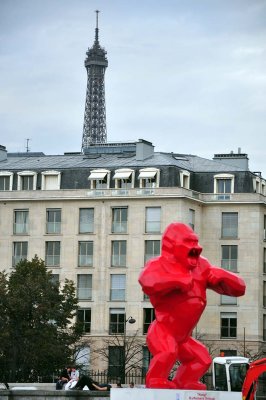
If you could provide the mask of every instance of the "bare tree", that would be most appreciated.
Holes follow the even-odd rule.
[[[108,337],[103,340],[103,345],[99,348],[94,350],[93,357],[98,358],[100,357],[108,363],[109,367],[108,372],[111,376],[115,374],[118,379],[120,379],[123,384],[127,375],[134,372],[138,372],[138,373],[142,370],[143,352],[143,348],[145,345],[145,340],[138,336],[138,330],[132,335],[128,336],[123,334],[114,334]],[[117,350],[117,356],[112,359],[110,357],[110,352],[112,348]]]
[[[238,348],[240,349],[240,353],[242,353],[245,357],[249,358],[250,362],[260,359],[265,357],[265,349],[263,345],[261,344],[257,351],[255,351],[248,346],[249,345],[245,343],[239,343]]]
[[[199,341],[206,346],[210,355],[212,358],[219,354],[219,348],[217,347],[217,343],[214,342],[206,339],[206,333],[205,333],[198,329],[195,329],[193,333],[194,338]]]

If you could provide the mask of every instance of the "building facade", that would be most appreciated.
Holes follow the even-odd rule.
[[[91,356],[94,351],[115,335],[128,336],[136,335],[143,343],[143,367],[147,367],[145,335],[154,315],[149,299],[143,295],[138,280],[139,273],[148,259],[160,254],[161,236],[168,223],[177,221],[189,224],[199,236],[200,243],[203,247],[203,254],[212,264],[240,274],[247,284],[246,296],[239,298],[228,297],[209,291],[207,307],[193,335],[204,341],[214,357],[223,352],[237,355],[261,353],[266,351],[266,199],[265,181],[259,174],[249,171],[247,155],[242,153],[216,154],[212,160],[185,154],[155,152],[152,144],[144,140],[130,143],[110,143],[90,146],[85,153],[67,153],[53,156],[40,153],[8,153],[3,145],[0,150],[0,268],[9,272],[23,258],[31,259],[36,255],[44,261],[56,280],[63,282],[65,278],[72,279],[76,284],[79,303],[78,319],[83,323],[84,337],[89,343],[91,353],[90,368],[106,370],[109,361]],[[137,321],[133,324],[125,323],[130,316]],[[112,362],[110,355],[109,366]]]

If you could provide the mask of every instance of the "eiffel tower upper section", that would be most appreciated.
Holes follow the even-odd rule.
[[[106,124],[105,90],[105,71],[108,65],[108,61],[106,56],[107,52],[100,45],[99,40],[98,17],[98,9],[96,12],[96,21],[95,38],[93,46],[86,52],[87,57],[85,60],[85,65],[87,72],[87,87],[85,108],[83,132],[82,145],[82,151],[90,146],[90,145],[106,143],[107,139]]]

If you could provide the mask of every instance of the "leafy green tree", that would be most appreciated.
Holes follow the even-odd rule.
[[[10,381],[34,381],[39,376],[45,376],[71,362],[73,354],[73,346],[80,338],[82,334],[77,324],[72,323],[76,313],[78,300],[75,295],[74,283],[66,279],[62,288],[53,280],[51,272],[47,270],[43,261],[36,257],[31,261],[23,260],[19,262],[9,277],[4,273],[0,273],[0,306],[3,311],[0,315],[1,330],[0,328],[0,360],[1,376]]]

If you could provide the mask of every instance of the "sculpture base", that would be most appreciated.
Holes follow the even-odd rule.
[[[234,392],[212,391],[198,391],[192,390],[158,389],[134,388],[135,389],[127,388],[112,388],[110,398],[112,400],[242,400],[242,396],[241,392]]]

